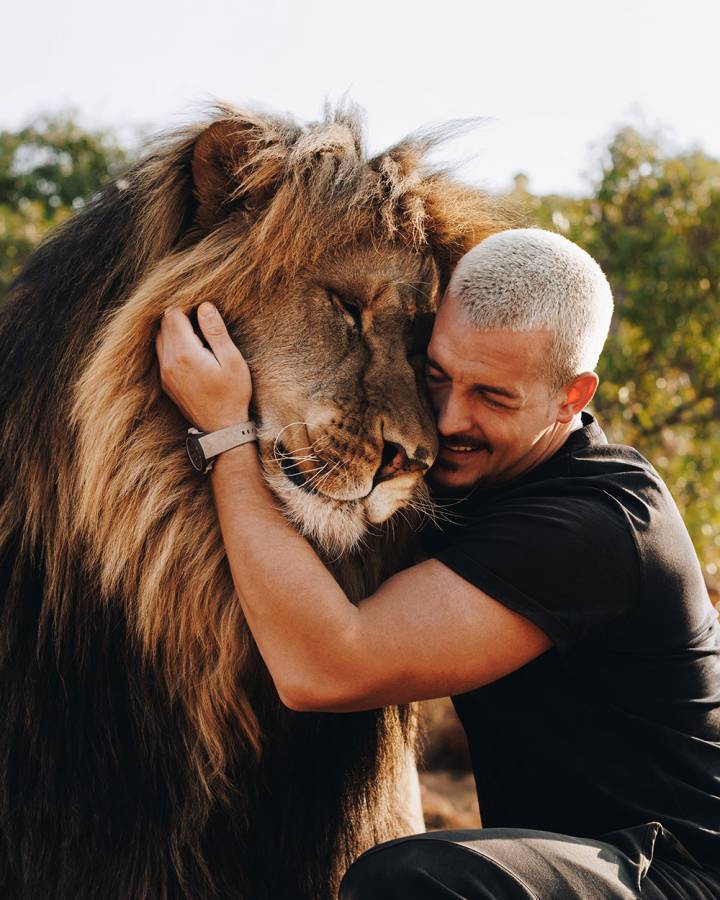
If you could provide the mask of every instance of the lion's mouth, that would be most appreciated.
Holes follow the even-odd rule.
[[[326,476],[321,474],[324,466],[318,466],[307,473],[300,468],[299,462],[287,448],[284,444],[276,441],[275,446],[275,459],[287,479],[294,485],[309,494],[322,498],[342,503],[354,503],[367,499],[377,485],[374,480],[368,491],[360,495],[345,498],[335,497],[322,489],[322,482]]]
[[[319,544],[333,552],[344,552],[357,545],[370,525],[380,525],[417,497],[418,486],[422,479],[422,472],[418,469],[396,471],[395,456],[384,459],[366,493],[361,496],[349,497],[334,496],[323,489],[324,464],[320,460],[308,470],[300,467],[311,460],[307,457],[299,459],[275,438],[272,447],[272,464],[266,471],[269,486],[281,501],[285,513],[305,534],[313,537]]]
[[[352,503],[368,499],[377,488],[384,483],[395,479],[403,475],[424,473],[428,465],[419,460],[409,461],[403,449],[395,444],[386,442],[381,459],[367,491],[359,495],[347,497],[337,497],[322,490],[321,485],[326,476],[322,474],[328,463],[321,465],[319,460],[317,465],[308,472],[301,468],[300,462],[293,453],[289,452],[284,444],[276,440],[275,445],[275,460],[279,465],[283,474],[292,484],[308,494],[341,502]],[[337,463],[331,470],[337,468]]]

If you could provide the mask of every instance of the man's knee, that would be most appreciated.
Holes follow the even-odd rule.
[[[392,841],[372,848],[357,859],[345,874],[340,887],[339,900],[380,900],[409,896],[415,882],[421,877],[417,871],[417,850],[412,844],[404,841]]]
[[[404,838],[380,844],[363,854],[348,870],[341,884],[339,900],[451,900],[469,895],[479,900],[527,900],[533,896],[512,875],[494,862],[449,841],[428,840],[420,836]]]

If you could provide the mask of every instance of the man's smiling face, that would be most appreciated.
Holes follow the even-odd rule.
[[[438,312],[427,354],[426,377],[437,420],[441,450],[429,477],[435,488],[442,492],[462,492],[475,485],[488,486],[512,479],[536,465],[549,455],[557,440],[563,395],[551,389],[549,367],[551,336],[548,331],[475,330],[453,294],[447,292]]]

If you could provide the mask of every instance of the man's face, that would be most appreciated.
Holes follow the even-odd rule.
[[[562,395],[550,389],[547,361],[552,338],[548,331],[477,331],[471,326],[457,301],[449,292],[440,304],[427,354],[426,377],[437,420],[440,442],[440,452],[429,476],[434,486],[447,492],[462,492],[475,485],[491,485],[512,479],[543,460],[556,439]]]

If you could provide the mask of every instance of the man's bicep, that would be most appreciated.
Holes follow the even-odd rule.
[[[399,573],[384,583],[377,592],[360,604],[359,643],[366,655],[363,680],[368,705],[380,705],[462,693],[491,682],[526,664],[551,646],[552,642],[545,632],[529,619],[493,599],[439,561],[432,559]]]

